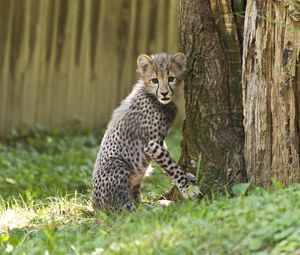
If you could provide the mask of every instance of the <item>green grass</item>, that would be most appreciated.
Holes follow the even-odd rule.
[[[91,176],[91,172],[99,144],[100,139],[89,133],[81,135],[75,133],[58,130],[50,132],[43,130],[37,130],[29,135],[23,136],[8,140],[5,144],[0,144],[0,184],[0,194],[5,198],[15,197],[21,195],[24,197],[43,198],[54,195],[76,190],[83,193],[89,186]]]
[[[92,174],[93,167],[101,139],[101,135],[96,135],[88,132],[79,134],[73,131],[59,130],[52,130],[50,131],[40,128],[26,135],[17,133],[2,143],[0,143],[0,193],[3,199],[14,199],[21,196],[24,200],[31,199],[42,199],[51,196],[62,195],[72,193],[76,190],[79,193],[86,193],[90,191]],[[171,185],[169,179],[155,166],[152,176],[142,185],[146,196],[152,197],[162,193]],[[171,153],[177,161],[180,155],[179,144],[181,139],[181,135],[179,131],[174,131],[167,141]]]
[[[0,145],[0,193],[0,254],[160,254],[300,254],[300,185],[294,185],[284,189],[275,180],[273,190],[267,191],[257,188],[244,196],[247,185],[236,186],[233,193],[238,196],[232,198],[218,196],[212,200],[192,201],[184,201],[165,208],[147,208],[141,207],[133,213],[124,212],[120,214],[106,214],[100,211],[94,212],[90,204],[90,189],[91,173],[100,140],[97,136],[89,133],[79,134],[73,132],[40,130],[29,135],[11,139]],[[157,196],[170,186],[168,179],[157,169],[143,184],[144,196],[149,198]],[[168,141],[168,148],[177,160],[179,156],[179,143],[181,136],[179,132],[173,132]]]

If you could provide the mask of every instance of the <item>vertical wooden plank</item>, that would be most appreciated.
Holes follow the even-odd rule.
[[[135,27],[138,21],[136,20],[137,8],[137,0],[131,0],[130,2],[126,1],[128,5],[124,5],[122,10],[124,18],[119,20],[119,29],[122,33],[119,32],[122,36],[118,39],[119,43],[119,49],[117,59],[118,57],[117,66],[117,73],[120,78],[118,81],[119,84],[117,96],[117,103],[124,99],[132,87],[134,81],[133,81],[132,77],[135,72],[136,68],[136,64],[134,53],[134,37]]]
[[[168,37],[167,39],[168,32],[167,34],[168,24],[168,15],[169,1],[158,1],[158,9],[157,18],[158,22],[156,24],[156,32],[155,36],[156,38],[154,46],[159,52],[166,52],[167,50],[167,43]]]
[[[108,38],[107,42],[107,52],[110,52],[110,60],[108,65],[106,65],[106,70],[107,75],[106,84],[110,84],[110,90],[111,96],[106,102],[106,107],[108,110],[106,113],[106,119],[109,120],[111,113],[111,109],[114,109],[119,103],[116,96],[118,90],[122,87],[122,83],[119,79],[119,73],[117,73],[117,65],[118,61],[124,61],[123,56],[119,56],[117,53],[118,43],[117,41],[118,39],[117,35],[119,22],[118,23],[119,18],[119,14],[124,0],[116,2],[111,2],[111,11],[115,14],[108,17],[106,26],[110,26],[106,32],[106,37]]]
[[[91,80],[92,72],[91,67],[92,69],[91,60],[91,40],[94,40],[95,38],[90,29],[91,23],[91,15],[93,10],[92,7],[93,2],[90,0],[85,2],[85,11],[83,29],[83,36],[82,47],[81,52],[83,53],[81,63],[82,63],[81,76],[81,89],[80,87],[81,95],[81,100],[80,115],[84,119],[84,123],[86,127],[90,127],[92,121],[91,117],[92,113],[93,102],[91,100]],[[96,54],[96,52],[93,53]]]
[[[101,7],[101,13],[103,13],[101,19],[100,29],[101,47],[98,52],[99,52],[99,61],[101,61],[101,66],[99,76],[99,85],[101,89],[98,94],[99,95],[97,107],[99,110],[95,112],[96,116],[100,122],[105,123],[109,120],[111,113],[112,109],[116,107],[116,100],[115,96],[116,90],[116,85],[118,78],[118,74],[116,74],[116,65],[117,57],[116,50],[117,46],[116,37],[117,21],[115,15],[119,12],[120,8],[120,2],[112,1],[103,1],[103,5]]]
[[[90,50],[91,60],[92,73],[90,79],[90,97],[89,99],[90,105],[88,118],[90,123],[88,127],[92,129],[97,130],[100,123],[99,123],[98,119],[99,117],[101,122],[101,115],[98,114],[101,107],[100,103],[102,95],[98,93],[99,87],[104,85],[99,82],[101,78],[99,71],[103,63],[102,55],[98,55],[101,48],[103,38],[101,36],[101,18],[105,15],[103,12],[103,0],[93,0],[91,9],[92,9],[90,20],[90,28],[91,40],[90,44],[91,44]],[[100,124],[103,126],[104,124]]]
[[[97,99],[99,102],[99,98],[101,98],[101,95],[97,95],[95,92],[100,85],[98,81],[100,77],[98,74],[99,63],[97,61],[97,55],[100,48],[100,43],[103,38],[100,38],[100,32],[99,30],[101,18],[102,1],[97,0],[93,0],[91,3],[89,22],[90,46],[90,51],[89,51],[91,71],[90,70],[88,79],[89,83],[89,95],[85,105],[89,106],[87,109],[87,120],[89,129],[93,129],[96,124],[96,121],[94,117],[95,113],[95,108],[97,104]]]
[[[68,35],[67,32],[67,25],[69,14],[69,10],[70,0],[65,0],[63,1],[57,1],[57,8],[56,12],[57,18],[55,26],[56,26],[54,35],[55,41],[53,47],[53,59],[51,59],[53,66],[52,72],[54,71],[51,76],[51,90],[52,94],[51,101],[51,106],[50,117],[52,126],[61,126],[63,123],[64,115],[65,111],[64,106],[65,92],[66,84],[65,86],[66,78],[66,70],[68,67],[65,62],[67,52],[69,48],[66,43]]]
[[[68,105],[68,93],[73,90],[72,86],[73,86],[74,79],[71,78],[76,74],[73,72],[75,65],[75,54],[74,47],[75,49],[76,29],[76,12],[78,7],[79,1],[67,0],[62,5],[62,1],[60,1],[59,12],[58,16],[57,41],[57,51],[55,63],[56,67],[56,71],[59,73],[57,79],[53,85],[52,110],[52,125],[59,126],[73,124],[75,117],[69,116]],[[80,104],[80,102],[76,101],[76,104]],[[70,73],[73,74],[70,77]],[[77,73],[76,76],[80,76]]]
[[[172,54],[173,54],[178,51],[179,51],[179,39],[178,28],[177,9],[177,5],[176,1],[169,0],[168,17],[169,21],[168,22],[168,33],[167,37],[168,37],[167,51]],[[185,116],[184,92],[184,90],[183,81],[181,84],[177,85],[177,89],[175,91],[174,100],[178,107],[178,110],[176,118],[174,121],[174,126],[182,128],[183,120]]]
[[[178,51],[179,47],[179,40],[178,27],[177,10],[177,6],[176,1],[169,0],[168,17],[169,20],[168,25],[168,41],[167,48],[170,53],[174,53]]]
[[[36,29],[36,44],[34,50],[32,62],[32,82],[36,83],[36,90],[33,91],[32,100],[31,104],[35,104],[35,123],[39,123],[44,125],[49,128],[51,125],[50,106],[51,108],[51,82],[53,75],[53,66],[52,62],[53,57],[54,37],[56,27],[55,24],[57,18],[55,10],[56,10],[57,2],[56,0],[43,0],[40,5],[39,12],[38,25]]]
[[[158,12],[162,13],[162,10],[159,10],[159,0],[153,0],[155,1],[151,1],[151,6],[150,4],[149,9],[143,10],[146,12],[142,15],[145,16],[149,15],[150,19],[149,17],[148,23],[149,21],[148,28],[145,32],[147,32],[148,33],[147,38],[148,36],[147,42],[147,46],[146,51],[150,53],[156,53],[161,51],[162,50],[158,48],[158,44],[157,42],[158,38],[155,37],[158,35],[158,32],[156,32],[157,26],[158,28],[158,23],[160,22]]]
[[[152,35],[149,31],[154,29],[155,28],[150,25],[154,22],[150,21],[153,19],[155,20],[155,11],[156,5],[152,5],[155,4],[156,0],[154,1],[141,1],[139,0],[137,4],[137,15],[136,13],[137,18],[136,27],[134,37],[134,43],[135,55],[136,57],[141,54],[144,53],[150,53],[149,50],[150,38],[148,38]],[[152,8],[154,9],[153,13],[149,12],[153,9]]]
[[[0,36],[1,40],[0,47],[0,67],[2,67],[4,66],[5,51],[6,43],[7,38],[8,40],[8,35],[10,31],[11,31],[9,22],[10,22],[12,6],[11,3],[13,2],[9,1],[0,1],[0,10],[2,11],[0,17]],[[1,68],[0,69],[0,73],[2,76],[3,72],[3,69]]]
[[[94,130],[100,131],[98,129],[105,127],[106,123],[106,119],[105,114],[107,110],[105,107],[103,98],[109,96],[109,86],[105,82],[104,77],[108,75],[105,72],[105,67],[104,69],[106,63],[105,59],[108,55],[108,53],[103,51],[105,36],[104,32],[105,26],[105,21],[107,13],[107,1],[103,0],[105,1],[101,1],[100,8],[100,17],[98,21],[97,31],[98,49],[96,53],[95,64],[95,70],[96,79],[94,89],[94,108],[93,112],[94,126]]]
[[[80,46],[83,39],[82,29],[84,20],[83,21],[84,9],[84,0],[78,0],[72,2],[70,15],[72,18],[70,21],[70,26],[68,29],[70,33],[70,41],[68,46],[70,49],[69,56],[67,56],[68,60],[68,65],[69,67],[67,77],[67,89],[65,99],[65,106],[66,110],[65,123],[74,123],[80,120],[79,112],[81,103],[79,100],[80,90],[79,92],[80,79],[81,75],[79,66],[81,59],[81,48]]]
[[[33,126],[35,122],[35,107],[36,109],[35,100],[38,83],[34,82],[35,76],[30,74],[34,63],[30,63],[32,51],[31,53],[31,44],[34,39],[31,34],[33,27],[36,28],[36,22],[38,17],[39,5],[32,0],[26,2],[27,6],[25,12],[25,22],[24,37],[22,51],[22,58],[20,58],[20,65],[19,74],[21,77],[22,87],[18,93],[22,94],[22,97],[20,101],[21,107],[20,112],[22,113],[20,117],[20,124],[13,126],[19,126],[23,128],[27,128]]]
[[[22,54],[21,49],[23,40],[23,30],[24,23],[23,21],[24,15],[21,11],[21,9],[24,9],[24,5],[15,4],[13,8],[14,8],[13,13],[13,19],[11,29],[11,34],[10,43],[11,45],[9,53],[9,67],[8,71],[9,77],[10,82],[6,92],[7,100],[7,108],[5,120],[6,126],[6,130],[10,130],[12,126],[13,127],[17,126],[20,115],[20,103],[19,105],[20,95],[19,93],[21,84],[20,86],[18,63],[19,59]],[[19,32],[18,30],[19,26],[21,28],[22,32]]]
[[[0,136],[2,136],[6,133],[9,128],[7,121],[8,103],[8,88],[10,84],[9,73],[9,56],[11,45],[10,41],[11,39],[12,27],[13,19],[14,1],[9,1],[9,4],[5,5],[3,10],[9,14],[6,16],[2,16],[4,19],[3,25],[7,27],[2,40],[3,42],[0,47],[3,53],[2,58],[2,64],[0,67],[1,80],[0,87],[1,88],[0,93]]]
[[[157,4],[157,8],[156,12],[157,16],[156,17],[155,30],[154,39],[150,45],[150,48],[151,52],[155,52],[155,53],[159,52],[163,52],[165,51],[164,44],[166,32],[166,20],[165,18],[167,14],[167,12],[165,12],[165,9],[166,1],[158,1]]]

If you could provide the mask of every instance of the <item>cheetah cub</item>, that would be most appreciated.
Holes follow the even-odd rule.
[[[140,79],[135,86],[132,91],[114,112],[105,134],[102,140],[101,144],[94,167],[93,176],[93,201],[95,206],[102,208],[117,208],[124,207],[131,210],[135,208],[134,201],[139,201],[140,197],[140,184],[147,170],[150,166],[151,160],[154,160],[165,172],[171,179],[173,183],[178,187],[184,198],[199,196],[201,195],[199,188],[192,183],[191,176],[175,163],[164,145],[164,140],[171,126],[177,112],[177,108],[171,100],[175,87],[176,83],[180,81],[186,68],[186,58],[184,54],[178,53],[172,56],[164,53],[149,56],[147,55],[140,55],[137,60],[138,71],[140,74]]]

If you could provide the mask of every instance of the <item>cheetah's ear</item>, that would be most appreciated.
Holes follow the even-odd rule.
[[[152,58],[149,56],[145,54],[141,54],[143,55],[140,55],[137,59],[138,72],[143,75],[145,73],[149,70],[150,66],[152,66]]]
[[[186,70],[186,66],[187,60],[186,56],[182,53],[178,52],[179,53],[174,54],[171,61],[172,65],[172,66],[174,70],[173,70],[178,78],[181,78],[181,76]]]

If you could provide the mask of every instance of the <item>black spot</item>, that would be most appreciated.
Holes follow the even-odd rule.
[[[159,159],[163,158],[164,154],[163,150],[157,157]]]

